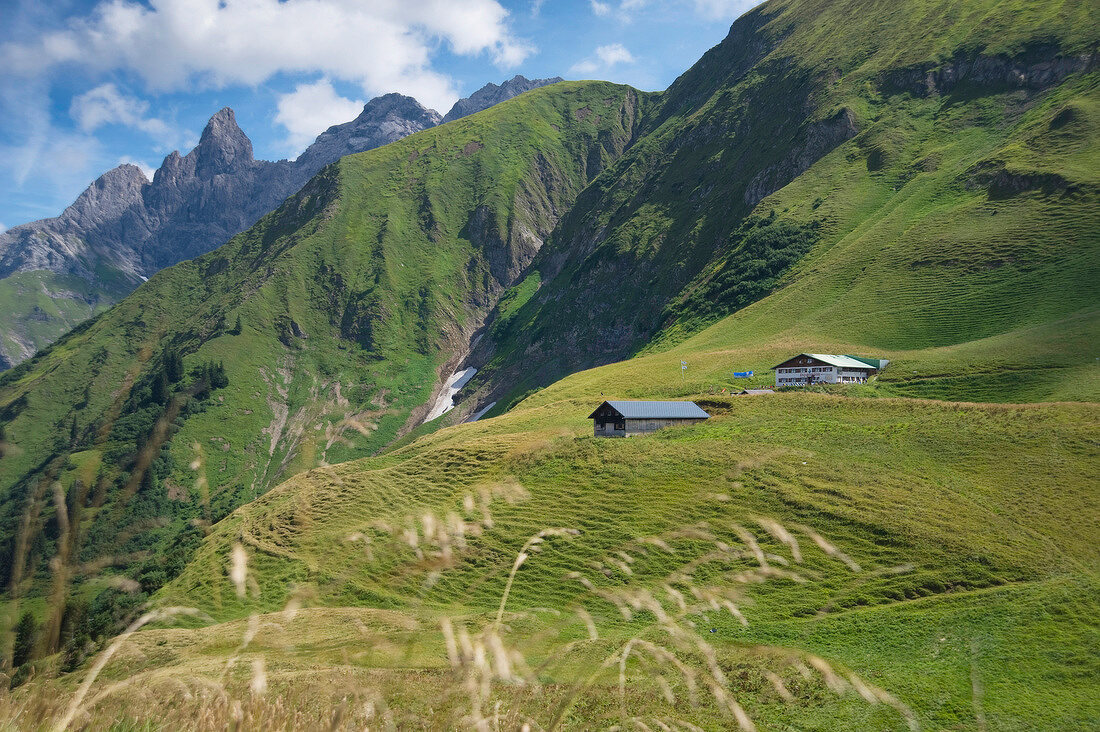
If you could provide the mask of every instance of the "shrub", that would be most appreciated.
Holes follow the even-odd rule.
[[[37,624],[32,614],[28,611],[22,615],[15,629],[15,637],[13,649],[13,666],[20,667],[32,659],[35,643],[37,639]]]

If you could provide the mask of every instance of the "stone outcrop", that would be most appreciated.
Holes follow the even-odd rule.
[[[996,55],[957,55],[949,61],[939,64],[928,63],[892,70],[883,76],[883,86],[885,90],[907,92],[920,97],[949,93],[961,84],[973,84],[988,88],[1000,87],[1037,90],[1051,87],[1070,74],[1096,69],[1098,58],[1096,52],[1077,55],[1063,55],[1057,47],[1037,45],[1016,56]]]
[[[562,77],[556,77],[531,80],[517,74],[515,77],[500,84],[489,83],[469,96],[456,102],[443,118],[442,122],[449,122],[478,112],[531,90],[563,81]]]
[[[441,123],[443,118],[434,110],[426,109],[412,98],[394,93],[371,99],[357,118],[352,121],[331,127],[317,137],[316,141],[295,161],[300,169],[313,171],[311,175],[324,166],[346,155],[381,146]]]

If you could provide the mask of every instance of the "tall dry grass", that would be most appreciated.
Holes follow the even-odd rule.
[[[754,693],[730,677],[731,653],[758,665],[778,700],[794,702],[791,679],[892,709],[910,730],[920,727],[913,712],[889,692],[819,656],[793,649],[719,646],[706,639],[712,613],[722,613],[747,626],[748,587],[772,581],[804,582],[802,541],[807,540],[855,575],[863,569],[815,530],[758,517],[755,525],[786,549],[783,555],[765,552],[756,533],[738,523],[702,523],[628,542],[587,567],[575,569],[561,579],[584,589],[571,608],[548,609],[560,616],[549,632],[525,629],[536,612],[508,608],[516,573],[540,553],[580,535],[568,527],[547,528],[529,537],[516,552],[495,612],[464,616],[435,612],[438,633],[423,631],[447,661],[444,670],[422,676],[411,705],[390,682],[348,663],[316,672],[331,684],[297,684],[271,671],[269,657],[249,650],[258,637],[273,645],[299,614],[306,591],[293,596],[281,613],[251,616],[217,673],[197,674],[154,668],[120,679],[99,680],[111,660],[145,626],[196,613],[186,608],[150,609],[96,657],[73,692],[57,680],[33,680],[21,693],[0,692],[0,716],[12,728],[72,729],[105,727],[117,723],[159,729],[332,729],[465,728],[477,730],[555,730],[572,726],[630,729],[697,730],[701,721],[721,714],[723,725],[748,732],[757,729],[747,695]],[[513,480],[471,491],[454,510],[440,515],[428,510],[394,525],[376,521],[346,537],[363,545],[367,562],[379,550],[407,552],[431,577],[452,568],[470,548],[470,539],[493,528],[493,501],[520,501],[526,492]],[[226,558],[226,576],[238,598],[258,600],[260,591],[244,545],[237,543]],[[633,567],[652,552],[675,558],[673,569],[657,579],[638,580]],[[615,700],[608,712],[589,718],[579,704],[594,697]],[[583,629],[582,638],[566,642],[555,639],[560,630],[572,625]],[[610,612],[623,618],[610,635],[596,621]],[[304,698],[307,689],[325,694],[322,704]],[[653,693],[658,701],[639,706],[640,697]]]

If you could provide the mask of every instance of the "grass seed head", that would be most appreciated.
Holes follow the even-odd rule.
[[[246,594],[248,573],[247,570],[247,554],[243,546],[239,543],[235,543],[231,551],[229,567],[229,576],[231,581],[236,589],[236,593],[239,598],[244,598]]]
[[[264,666],[264,662],[262,658],[257,658],[252,660],[252,678],[250,682],[250,689],[253,694],[258,695],[263,695],[267,690],[268,686],[267,681],[267,677]]]

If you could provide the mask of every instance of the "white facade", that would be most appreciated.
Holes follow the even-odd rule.
[[[776,368],[776,386],[785,386],[806,385],[810,383],[865,383],[869,371],[854,370],[831,366],[801,366],[803,367]]]
[[[791,358],[775,367],[776,386],[804,386],[817,383],[865,383],[869,376],[878,372],[878,368],[849,356],[803,353]],[[881,367],[886,361],[878,361]]]

